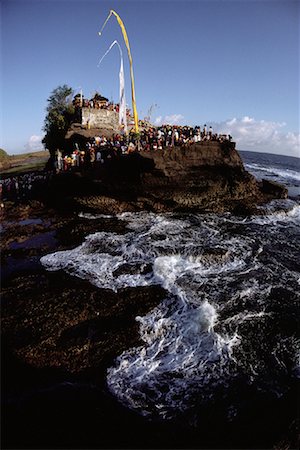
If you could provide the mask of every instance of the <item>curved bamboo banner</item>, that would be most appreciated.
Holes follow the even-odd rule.
[[[127,48],[130,66],[131,83],[132,105],[134,118],[135,128],[135,132],[137,133],[139,132],[138,121],[138,117],[136,105],[135,94],[134,78],[133,69],[132,57],[131,55],[130,46],[126,30],[123,22],[119,15],[113,10],[110,10],[110,12],[99,33],[100,36],[105,26],[112,14],[116,17],[119,25],[122,31],[123,36],[125,44]]]
[[[120,85],[119,86],[119,95],[120,93],[119,99],[120,97],[119,104],[119,125],[123,125],[125,134],[127,134],[127,123],[126,110],[125,87],[124,73],[123,64],[123,55],[122,50],[117,40],[113,41],[113,42],[105,53],[100,60],[98,64],[98,68],[99,67],[102,61],[115,45],[117,45],[119,49],[120,55],[120,60],[119,81]]]

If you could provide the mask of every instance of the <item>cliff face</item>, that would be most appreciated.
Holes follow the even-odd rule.
[[[256,202],[261,198],[261,191],[254,177],[245,171],[241,158],[235,148],[235,143],[207,141],[185,147],[178,147],[154,151],[146,151],[128,156],[126,161],[111,161],[106,168],[104,176],[105,184],[109,186],[111,190],[124,192],[129,191],[137,196],[139,200],[153,203],[156,209],[195,210],[205,210],[214,211],[234,208],[239,201]]]
[[[188,146],[189,147],[174,147],[170,149],[159,150],[151,152],[141,152],[141,156],[153,159],[156,169],[163,171],[166,176],[172,177],[187,173],[194,170],[198,171],[200,168],[207,167],[225,166],[227,167],[243,169],[243,163],[238,153],[235,149],[235,143],[229,142],[203,141],[203,142]]]
[[[270,187],[270,182],[258,183],[256,179],[245,170],[241,159],[235,148],[235,143],[227,142],[211,142],[207,141],[185,147],[177,147],[154,151],[144,151],[119,157],[109,156],[105,163],[91,169],[84,178],[80,173],[78,178],[73,173],[64,174],[56,180],[52,197],[56,196],[55,192],[66,195],[72,195],[72,203],[80,210],[84,209],[106,213],[118,213],[123,211],[150,210],[159,212],[164,211],[201,211],[220,212],[233,210],[238,213],[245,214],[254,212],[257,204],[265,202],[273,198],[283,198],[287,196],[287,189],[274,183]]]
[[[184,148],[176,148],[169,151],[158,151],[152,157],[155,167],[153,171],[144,174],[142,178],[142,185],[147,194],[151,194],[172,205],[179,209],[206,209],[211,210],[222,209],[233,202],[244,200],[253,200],[259,198],[259,190],[255,179],[248,173],[244,169],[242,161],[238,153],[235,149],[235,144],[228,142],[204,142]]]

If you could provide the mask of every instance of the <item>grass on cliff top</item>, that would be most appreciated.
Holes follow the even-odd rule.
[[[40,150],[42,151],[24,153],[9,155],[8,155],[11,160],[14,161],[24,161],[33,158],[40,158],[45,157],[49,158],[49,152],[46,150]]]
[[[0,161],[9,159],[9,156],[6,151],[1,148],[0,149]]]
[[[37,170],[41,170],[44,168],[47,161],[49,157],[49,152],[44,150],[44,151],[33,152],[13,155],[9,155],[3,150],[0,154],[0,161],[2,164],[1,171],[2,175],[15,175],[31,171]]]

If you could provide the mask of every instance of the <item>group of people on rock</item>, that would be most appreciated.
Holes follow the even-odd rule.
[[[75,168],[98,166],[115,157],[133,152],[162,150],[167,148],[171,151],[172,147],[185,147],[203,141],[232,141],[231,135],[221,135],[213,132],[212,127],[207,128],[205,124],[202,129],[199,125],[194,127],[186,126],[163,125],[158,127],[143,127],[138,135],[132,130],[127,135],[123,134],[115,134],[111,137],[97,136],[88,140],[85,144],[80,146],[76,142],[72,151],[64,153],[57,148],[55,155],[55,170],[58,172],[72,170]]]
[[[118,102],[117,104],[108,101],[102,102],[95,100],[85,100],[85,98],[82,102],[82,107],[86,107],[92,109],[105,109],[110,111],[114,111],[118,113],[119,113],[119,106]],[[127,115],[130,115],[130,111],[128,108],[126,111]]]
[[[166,147],[185,146],[203,141],[217,141],[222,142],[226,140],[231,142],[232,138],[230,135],[221,135],[213,132],[212,127],[207,128],[206,123],[202,128],[199,126],[192,127],[188,126],[181,126],[163,125],[159,127],[152,127],[142,130],[140,139],[142,147],[147,150],[159,150]]]
[[[3,206],[3,201],[15,201],[13,202],[21,201],[24,199],[30,199],[31,197],[38,188],[40,186],[47,182],[53,175],[53,171],[44,171],[42,172],[34,172],[10,177],[0,180],[0,200],[2,208]]]
[[[98,109],[103,109],[111,111],[119,112],[119,103],[116,104],[112,101],[110,101],[106,98],[101,96],[100,94],[96,93],[94,97],[91,99],[86,99],[84,98],[79,94],[76,95],[73,100],[73,104],[75,108],[80,108],[85,107],[83,108]],[[127,115],[130,115],[130,109],[127,108],[126,113],[127,111]]]
[[[135,144],[129,143],[125,136],[115,135],[111,138],[106,138],[105,136],[97,137],[89,139],[85,145],[80,147],[76,142],[75,147],[72,152],[63,154],[63,152],[58,148],[55,153],[55,159],[54,164],[56,172],[72,170],[76,168],[87,168],[93,166],[98,166],[104,163],[105,161],[129,152],[135,150]]]

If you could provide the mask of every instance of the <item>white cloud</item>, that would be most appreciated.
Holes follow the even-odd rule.
[[[158,116],[155,120],[154,123],[155,125],[159,125],[162,124],[162,116]]]
[[[212,124],[214,131],[223,134],[230,134],[237,145],[237,150],[250,150],[264,152],[268,153],[283,154],[300,157],[300,134],[295,132],[284,132],[285,122],[274,122],[263,120],[256,120],[253,118],[246,116],[242,118],[235,118],[222,122]]]
[[[31,135],[27,143],[25,144],[25,148],[27,152],[32,152],[39,151],[44,149],[44,147],[42,143],[42,136],[35,135]]]
[[[154,124],[157,125],[167,124],[172,125],[179,125],[181,124],[183,119],[184,119],[184,116],[180,114],[175,114],[171,115],[167,115],[163,117],[161,116],[159,116],[155,119]]]

